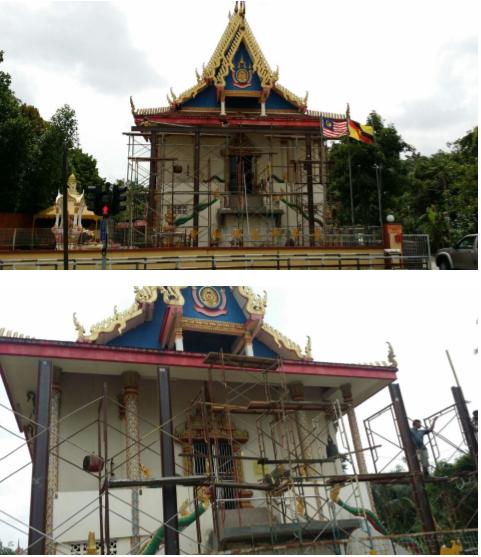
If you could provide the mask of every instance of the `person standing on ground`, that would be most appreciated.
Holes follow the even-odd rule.
[[[418,459],[421,465],[423,472],[425,476],[429,476],[429,464],[428,451],[424,443],[424,436],[432,432],[435,424],[437,417],[433,421],[431,427],[427,429],[421,429],[421,421],[418,419],[413,420],[413,422],[411,430],[411,434],[416,451]]]

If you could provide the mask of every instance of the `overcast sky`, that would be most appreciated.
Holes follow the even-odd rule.
[[[394,123],[404,139],[424,154],[435,152],[463,135],[477,123],[477,44],[479,3],[471,0],[406,0],[399,2],[346,0],[333,2],[308,0],[247,0],[247,18],[272,68],[280,67],[280,82],[301,97],[309,90],[309,109],[343,113],[349,101],[353,119],[363,122],[373,108],[389,123]],[[38,107],[43,117],[49,119],[57,108],[68,102],[77,112],[82,148],[97,159],[101,175],[110,179],[126,177],[126,142],[122,134],[133,124],[128,96],[133,95],[136,107],[166,106],[166,93],[172,86],[176,95],[195,84],[195,68],[207,63],[227,23],[228,12],[233,10],[235,0],[128,2],[5,2],[0,0],[0,48],[6,52],[3,70],[11,74],[13,88],[19,98]]]
[[[453,404],[450,388],[455,382],[445,354],[449,350],[470,409],[479,408],[479,356],[474,353],[478,342],[479,290],[477,273],[463,272],[435,274],[412,272],[389,274],[381,272],[333,272],[314,273],[238,272],[234,274],[220,271],[205,278],[204,284],[252,284],[257,292],[268,291],[266,321],[304,347],[307,334],[312,337],[314,360],[330,362],[361,363],[387,360],[387,340],[393,343],[399,366],[399,381],[409,417],[421,419]],[[3,273],[0,294],[0,326],[38,338],[75,340],[76,334],[72,320],[74,310],[87,331],[93,323],[112,315],[114,304],[120,310],[128,308],[134,300],[133,285],[195,282],[200,277],[188,272],[101,273],[93,271],[70,273],[67,282],[63,273],[26,271],[19,273]],[[28,522],[29,467],[0,485],[0,507]],[[357,409],[359,425],[363,431],[362,420],[388,405],[390,401],[388,390],[384,389]],[[28,453],[24,452],[0,461],[0,479],[28,461]],[[21,443],[10,434],[0,431],[0,457]],[[16,540],[18,533],[0,522],[0,537],[3,541]],[[0,423],[16,432],[15,423],[7,411],[0,407]],[[391,454],[384,443],[380,463],[386,465]],[[3,385],[0,385],[0,403],[8,405]]]

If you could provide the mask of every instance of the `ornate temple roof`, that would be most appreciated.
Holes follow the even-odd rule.
[[[78,334],[78,342],[100,344],[119,343],[118,338],[143,324],[153,320],[156,302],[161,301],[167,309],[159,321],[161,343],[164,335],[166,344],[169,342],[169,327],[171,332],[180,327],[186,328],[192,331],[201,331],[207,334],[228,334],[240,336],[248,333],[262,345],[262,349],[270,352],[275,355],[291,359],[312,360],[309,336],[304,352],[299,345],[263,321],[267,303],[267,294],[257,295],[250,287],[242,286],[234,287],[206,287],[213,291],[212,295],[216,296],[218,290],[225,299],[220,311],[216,310],[213,304],[210,312],[208,302],[206,308],[201,309],[200,293],[205,287],[146,286],[135,288],[135,300],[127,310],[119,312],[115,306],[113,315],[91,327],[88,335],[74,313],[74,324]],[[232,298],[226,294],[227,289],[232,294]],[[159,338],[159,330],[154,333]]]
[[[317,120],[322,116],[339,119],[345,119],[345,115],[307,111],[308,92],[304,97],[298,96],[278,83],[279,69],[273,70],[269,65],[245,17],[245,1],[235,3],[234,13],[229,15],[229,22],[216,47],[208,63],[204,65],[201,74],[196,71],[197,83],[177,96],[171,88],[167,98],[169,105],[153,108],[136,108],[131,97],[132,113],[137,125],[149,125],[149,117],[166,118],[174,112],[197,110],[213,106],[222,95],[235,96],[251,96],[255,93],[265,101],[270,98],[271,108],[287,113]],[[206,94],[211,88],[212,94]]]

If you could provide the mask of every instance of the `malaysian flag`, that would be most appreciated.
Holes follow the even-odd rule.
[[[321,125],[324,138],[329,139],[337,139],[348,134],[348,127],[347,120],[336,120],[331,118],[321,117]]]

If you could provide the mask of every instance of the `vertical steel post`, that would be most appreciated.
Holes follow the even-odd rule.
[[[171,477],[175,476],[175,459],[173,437],[171,400],[170,385],[169,368],[157,367],[159,394],[161,434],[160,436],[161,450],[161,468],[163,477]],[[176,484],[170,485],[165,485],[162,490],[163,510],[163,515],[165,538],[165,554],[170,555],[176,555],[180,554],[177,500]]]
[[[305,151],[307,186],[308,213],[309,231],[309,242],[310,246],[314,246],[315,242],[315,231],[314,208],[313,176],[312,171],[312,139],[310,134],[306,134],[305,139]]]
[[[150,135],[151,148],[150,161],[149,187],[148,200],[147,223],[148,234],[152,235],[155,230],[157,221],[157,207],[156,202],[157,180],[157,135],[155,131],[152,131]]]
[[[471,455],[476,465],[478,461],[478,444],[471,419],[470,419],[465,399],[460,386],[456,387],[451,387],[457,411],[463,431],[464,437],[468,446]]]
[[[110,517],[109,494],[109,487],[110,473],[108,467],[109,463],[108,452],[108,390],[107,383],[104,383],[103,388],[102,413],[104,460],[104,499],[105,503],[104,506],[105,518],[104,522],[105,536],[105,551],[106,555],[110,555]]]
[[[194,165],[193,188],[194,188],[193,195],[193,210],[194,214],[193,221],[193,230],[195,231],[192,238],[192,244],[194,247],[198,247],[199,224],[199,214],[196,208],[199,204],[200,184],[200,132],[198,128],[194,135]]]
[[[393,382],[389,387],[390,394],[406,458],[412,481],[413,491],[417,509],[422,525],[423,531],[428,532],[433,532],[436,530],[429,501],[425,489],[424,482],[411,433],[399,385]],[[439,551],[437,539],[432,550]]]
[[[40,555],[45,554],[46,511],[48,482],[49,430],[50,407],[53,372],[52,361],[39,360],[36,400],[36,434],[33,454],[30,511],[30,525],[28,541],[28,555]]]

